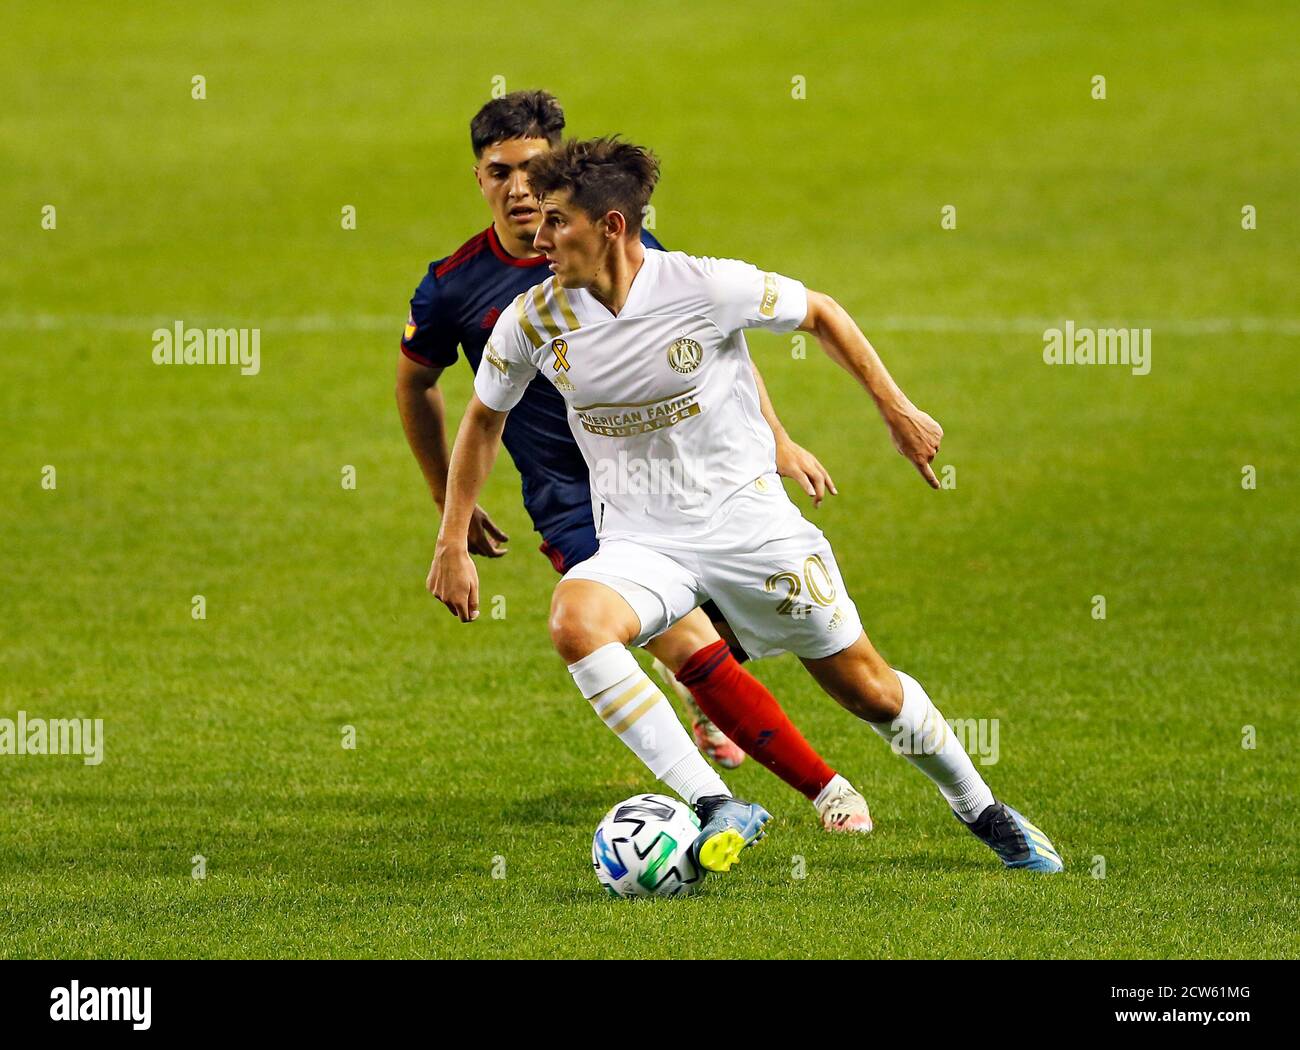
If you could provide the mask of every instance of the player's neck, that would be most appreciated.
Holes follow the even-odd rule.
[[[611,250],[603,267],[598,271],[594,281],[588,288],[588,293],[616,317],[625,305],[634,280],[645,260],[645,250],[639,240],[632,240]]]
[[[531,239],[521,239],[503,231],[494,221],[492,225],[498,241],[507,254],[515,258],[525,259],[534,258],[542,254],[535,249]]]

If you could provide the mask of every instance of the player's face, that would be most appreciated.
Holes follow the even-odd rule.
[[[551,150],[545,138],[516,138],[493,144],[485,148],[474,170],[480,189],[492,212],[494,223],[510,235],[526,242],[531,242],[540,221],[540,210],[527,181],[527,165],[536,157]]]
[[[603,222],[591,219],[583,210],[572,205],[567,191],[561,191],[544,198],[541,204],[542,218],[533,242],[534,247],[545,254],[559,284],[567,288],[586,288],[593,283],[604,261],[607,248],[606,226]]]

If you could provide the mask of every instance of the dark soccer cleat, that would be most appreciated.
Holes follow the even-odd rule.
[[[690,848],[692,855],[700,867],[713,872],[725,872],[736,862],[741,851],[763,837],[763,826],[771,817],[763,807],[727,796],[715,795],[702,798],[694,806],[702,829]]]
[[[961,822],[998,855],[1006,867],[1054,873],[1063,871],[1063,863],[1053,844],[1044,833],[1015,810],[1001,802],[995,802],[984,810],[974,823]]]

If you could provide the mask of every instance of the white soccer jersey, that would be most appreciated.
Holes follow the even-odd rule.
[[[532,377],[540,371],[556,386],[568,405],[570,426],[590,470],[596,531],[602,539],[652,537],[658,542],[688,546],[706,542],[721,525],[717,512],[728,498],[775,468],[774,436],[762,413],[742,330],[753,326],[780,332],[793,330],[807,315],[807,294],[801,283],[739,261],[692,257],[680,252],[647,251],[622,310],[616,317],[585,290],[563,289],[551,278],[520,295],[501,316],[487,344],[474,384],[479,399],[493,410],[508,411],[519,401]]]

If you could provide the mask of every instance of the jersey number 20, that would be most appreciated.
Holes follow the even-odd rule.
[[[796,572],[784,570],[773,574],[766,579],[764,586],[766,592],[774,592],[782,583],[786,588],[786,597],[779,602],[776,612],[780,615],[798,615],[801,619],[809,610],[805,603],[796,606],[795,599],[799,597],[805,585],[810,598],[817,606],[829,606],[836,598],[836,587],[822,558],[818,555],[811,555],[804,562],[802,579]]]

